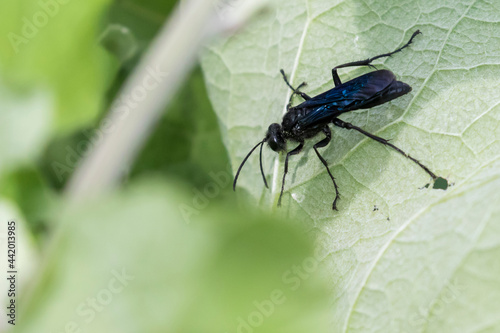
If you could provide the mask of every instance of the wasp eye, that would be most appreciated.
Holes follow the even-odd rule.
[[[272,150],[277,152],[281,150],[280,147],[280,145],[276,138],[271,138],[268,142],[269,147],[272,149]]]

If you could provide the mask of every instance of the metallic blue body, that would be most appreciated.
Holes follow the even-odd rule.
[[[289,111],[285,114],[281,124],[283,135],[286,139],[302,139],[312,137],[318,133],[326,126],[343,113],[354,110],[370,108],[387,102],[410,92],[412,88],[407,84],[397,80],[392,72],[387,70],[377,70],[355,78],[307,100],[297,106],[289,108]]]

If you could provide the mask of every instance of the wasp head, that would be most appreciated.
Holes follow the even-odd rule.
[[[268,143],[269,147],[274,151],[277,152],[284,151],[286,148],[286,142],[283,135],[281,126],[276,123],[274,123],[269,126],[264,141]]]

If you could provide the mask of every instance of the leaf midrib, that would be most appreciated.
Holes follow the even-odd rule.
[[[305,0],[306,12],[307,17],[304,26],[299,45],[290,76],[290,82],[292,85],[296,74],[305,41],[309,26],[312,20],[310,16],[309,5],[308,0]],[[274,162],[274,167],[272,185],[271,190],[273,194],[271,197],[273,198],[273,203],[277,202],[278,198],[278,191],[275,190],[278,188],[279,180],[278,176],[279,174],[280,159],[276,158]],[[286,107],[292,91],[288,88],[285,98],[283,110],[282,114],[284,115],[287,112]]]

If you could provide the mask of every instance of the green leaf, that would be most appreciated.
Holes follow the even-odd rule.
[[[52,116],[52,102],[50,96],[46,91],[34,90],[21,92],[10,89],[0,81],[0,178],[3,173],[11,171],[23,164],[27,164],[40,154],[41,150],[48,139]]]
[[[240,34],[215,42],[208,46],[202,61],[210,97],[223,128],[223,138],[235,170],[253,145],[263,138],[268,125],[281,120],[290,94],[278,70],[283,67],[295,87],[305,80],[309,84],[302,91],[313,96],[333,87],[331,70],[334,66],[392,51],[406,42],[416,29],[423,31],[410,47],[390,58],[376,60],[375,67],[392,70],[398,79],[411,85],[414,89],[411,93],[379,107],[344,114],[341,118],[389,140],[455,186],[445,191],[428,188],[429,176],[407,158],[355,132],[333,127],[332,143],[320,151],[326,159],[340,189],[339,213],[330,208],[336,192],[327,173],[312,149],[312,144],[321,140],[322,135],[310,140],[302,154],[291,157],[281,213],[299,218],[315,230],[318,242],[329,255],[324,264],[329,268],[331,283],[343,291],[332,295],[331,315],[334,332],[352,331],[417,332],[423,331],[498,330],[500,323],[492,314],[500,310],[495,298],[499,287],[498,242],[486,247],[478,240],[488,235],[493,239],[498,226],[498,197],[493,190],[499,174],[494,168],[500,156],[500,94],[498,90],[500,69],[500,3],[492,1],[457,1],[445,4],[428,0],[398,1],[340,1],[335,3],[312,1],[276,1],[276,8],[257,19]],[[237,191],[249,194],[243,199],[274,208],[280,191],[284,160],[269,149],[264,149],[265,172],[271,182],[271,191],[266,190],[260,181],[258,156],[252,156],[242,170]],[[452,302],[439,309],[432,304],[445,298],[455,279],[466,286]],[[366,68],[340,69],[340,78],[345,81],[371,70]],[[481,288],[492,289],[491,296]],[[289,142],[288,151],[297,144]],[[399,250],[397,260],[393,253]]]
[[[229,189],[231,172],[226,150],[222,143],[217,119],[210,105],[200,69],[198,67],[173,99],[166,113],[160,120],[149,140],[137,159],[131,173],[131,177],[152,172],[158,173],[171,177],[181,178],[194,186],[201,187],[212,181],[211,174],[223,172],[227,180],[225,188]]]
[[[50,212],[54,209],[58,199],[54,190],[48,186],[42,174],[38,171],[34,165],[30,165],[22,168],[19,168],[15,171],[7,173],[2,180],[2,186],[0,190],[0,197],[9,198],[12,202],[17,204],[19,209],[30,227],[32,232],[41,235],[49,226],[47,222],[51,222],[51,216]]]
[[[310,329],[315,332],[327,332],[328,324],[325,282],[318,278],[318,262],[323,258],[313,253],[310,240],[303,236],[304,229],[264,215],[221,208],[206,211],[189,220],[185,218],[185,211],[194,210],[184,189],[174,183],[151,179],[131,186],[121,193],[93,199],[85,204],[71,207],[57,217],[62,227],[52,247],[34,292],[22,300],[23,312],[17,332],[62,332],[76,330],[83,332],[228,332],[251,330],[257,332],[304,332]]]
[[[25,222],[33,230],[41,231],[47,209],[52,205],[53,193],[47,188],[39,173],[34,168],[34,162],[41,154],[42,150],[49,138],[51,123],[53,116],[53,102],[49,93],[45,90],[25,90],[21,91],[12,89],[0,81],[0,200],[12,200],[7,206],[20,213],[7,217],[11,219],[19,217],[16,221],[20,224],[19,228],[25,228]],[[26,248],[27,253],[32,251],[31,245]]]
[[[0,25],[0,34],[5,37],[0,42],[0,72],[11,84],[24,87],[43,87],[54,96],[54,107],[53,128],[59,131],[68,132],[95,119],[100,110],[104,92],[114,71],[110,58],[99,45],[97,38],[97,28],[108,0],[72,1],[48,0],[33,0],[15,1],[9,0],[0,2],[0,12],[4,15]]]
[[[124,62],[124,67],[128,69],[132,68],[138,61],[153,39],[173,8],[177,1],[171,0],[164,1],[152,0],[143,1],[139,0],[128,0],[126,1],[116,1],[112,4],[107,18],[110,23],[103,33],[102,42],[108,50]]]
[[[394,232],[385,236],[385,243],[378,253],[368,262],[367,273],[360,282],[348,312],[345,328],[350,332],[363,332],[381,330],[388,332],[462,332],[483,331],[494,332],[500,330],[499,309],[500,285],[499,281],[500,267],[498,258],[500,254],[500,194],[498,190],[500,183],[500,160],[496,160],[482,167],[468,179],[440,199],[409,218]]]

